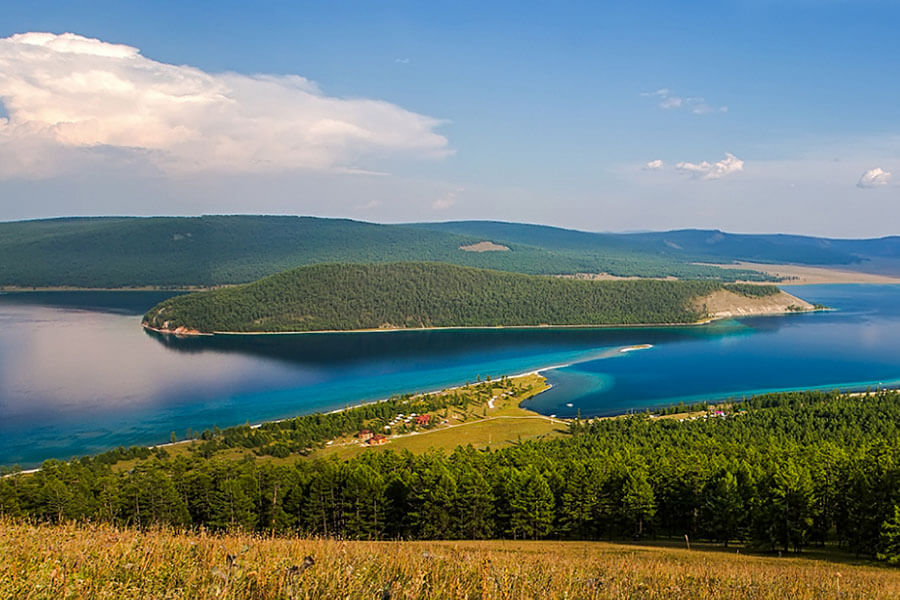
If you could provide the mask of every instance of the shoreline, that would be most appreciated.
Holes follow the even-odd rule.
[[[582,361],[574,361],[566,363],[553,364],[514,374],[500,376],[510,379],[515,379],[532,375],[538,375],[543,377],[543,372],[563,368]],[[387,397],[364,401],[327,411],[316,411],[308,414],[315,414],[319,412],[323,414],[335,414],[372,404],[389,401],[393,396]],[[613,348],[591,359],[615,356],[616,354],[652,348],[652,344],[635,345]],[[464,388],[472,383],[467,383],[438,389],[433,389],[415,393],[410,396],[414,398],[431,394],[438,394]],[[197,438],[140,446],[151,450],[176,446],[198,442]],[[284,422],[305,415],[300,414],[276,419],[269,419],[248,425],[252,429],[257,429],[267,424]],[[18,471],[2,477],[11,477],[17,475],[34,473],[40,471],[41,467],[37,467]],[[532,398],[542,394],[552,388],[552,384],[547,383],[545,388],[536,394]],[[552,418],[548,415],[544,415],[532,410],[536,416]],[[566,418],[551,417],[563,421],[571,420]]]
[[[864,390],[857,384],[841,384],[767,390],[762,390],[749,395],[735,394],[725,397],[691,398],[689,403],[684,398],[677,403],[646,407],[650,412],[682,403],[689,404],[707,402],[711,404],[741,397],[745,399],[775,393],[790,393],[810,391],[837,391],[840,395],[848,397],[864,397],[881,392],[900,392],[900,382],[890,382],[886,385],[867,386]],[[390,400],[392,396],[364,401],[328,411],[317,411],[276,419],[268,419],[248,426],[253,429],[257,429],[266,424],[283,422],[296,418],[317,413],[326,414],[335,414],[368,405]],[[598,355],[584,360],[593,360],[610,357],[635,351],[654,348],[653,344],[640,344],[613,348]],[[584,361],[577,360],[566,363],[549,365],[511,375],[500,376],[512,379],[533,375],[543,376],[544,372],[564,368]],[[135,444],[134,446],[150,449],[164,448],[194,443],[201,440],[194,438],[174,442],[146,445]],[[437,394],[463,388],[470,384],[463,384],[454,386],[414,393],[411,398],[430,394]],[[572,421],[575,417],[560,417],[555,415],[540,413],[531,409],[523,408],[539,417],[552,419],[564,422]],[[33,467],[0,476],[6,478],[39,472],[42,467]],[[615,414],[582,418],[589,419],[611,419],[630,414],[629,411]],[[529,398],[534,398],[553,388],[552,384],[545,379],[546,387]],[[94,457],[104,452],[99,452],[88,456]],[[242,425],[228,426],[237,427]]]
[[[837,268],[820,265],[808,265],[784,263],[761,263],[749,261],[736,261],[732,263],[715,264],[699,262],[694,264],[705,266],[713,266],[725,268],[738,268],[754,270],[781,279],[774,284],[781,286],[794,286],[840,284],[860,284],[885,285],[900,284],[900,277],[883,274]],[[761,283],[759,282],[741,282],[745,283]]]
[[[509,375],[503,375],[499,378],[515,379],[534,375],[543,376],[544,372],[563,368],[585,361],[578,360],[571,362],[544,366],[531,370]],[[584,360],[593,360],[612,357],[618,354],[624,354],[635,351],[653,348],[653,344],[640,344],[613,348],[591,357]],[[364,401],[328,411],[320,411],[324,414],[336,414],[353,409],[390,400],[393,396]],[[438,389],[433,389],[411,394],[411,399],[427,395],[443,393],[464,388],[472,384],[466,383]],[[296,415],[289,417],[265,420],[248,426],[252,429],[256,429],[266,424],[283,422],[305,415]],[[176,442],[167,442],[146,447],[153,449],[167,447],[191,442],[197,440],[181,440]],[[547,387],[536,394],[532,398],[542,394],[553,387],[551,383],[547,383]],[[550,417],[534,411],[530,411],[540,416]],[[475,384],[487,382],[484,380]],[[566,418],[559,418],[566,421]]]
[[[340,334],[366,334],[408,332],[451,331],[531,330],[605,329],[636,329],[693,327],[705,325],[717,321],[739,317],[762,316],[774,316],[820,312],[827,309],[813,309],[802,310],[778,310],[740,315],[716,315],[692,322],[646,323],[552,325],[548,324],[534,325],[457,326],[379,328],[336,330],[282,331],[221,331],[203,332],[187,329],[180,331],[153,327],[142,321],[141,326],[146,330],[165,335],[172,335],[184,337],[207,336],[248,336],[281,335]]]
[[[0,286],[0,293],[57,292],[170,292],[190,292],[207,291],[231,286],[221,286],[137,286],[115,287],[90,287],[68,286]]]

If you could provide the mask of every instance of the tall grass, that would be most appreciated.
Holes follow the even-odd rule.
[[[839,564],[793,557],[773,558],[704,551],[580,542],[359,542],[313,539],[267,538],[259,536],[124,530],[105,525],[31,525],[0,518],[0,599],[179,599],[183,598],[258,599],[412,599],[659,598],[808,600],[900,597],[900,571],[870,566]]]

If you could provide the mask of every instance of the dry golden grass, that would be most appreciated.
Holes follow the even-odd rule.
[[[799,558],[771,558],[704,551],[580,542],[364,542],[255,537],[242,535],[176,534],[164,531],[139,532],[102,525],[36,526],[0,519],[0,599],[179,599],[183,598],[260,599],[530,599],[541,598],[742,599],[805,600],[899,598],[900,571],[877,567],[831,563]],[[304,569],[306,556],[314,558],[314,564]]]

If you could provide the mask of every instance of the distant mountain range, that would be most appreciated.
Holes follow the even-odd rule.
[[[575,250],[602,249],[612,252],[630,252],[679,261],[705,261],[719,263],[743,261],[775,264],[786,263],[827,266],[842,265],[849,268],[866,272],[898,272],[885,264],[893,260],[900,261],[900,236],[871,239],[834,239],[782,234],[736,234],[713,230],[686,229],[661,232],[617,233],[592,233],[545,226],[487,221],[462,221],[454,222],[414,224],[414,226],[432,230],[487,239],[538,245],[544,248],[558,250]]]
[[[668,277],[729,280],[768,278],[758,272],[695,264],[745,261],[833,266],[869,272],[900,273],[900,237],[865,240],[840,240],[788,235],[746,235],[700,230],[621,234],[584,232],[538,225],[482,221],[385,225],[342,219],[282,216],[204,216],[200,217],[118,217],[66,218],[0,223],[0,285],[30,287],[72,286],[76,287],[211,286],[247,282],[298,266],[328,262],[368,263],[406,261],[430,261],[533,274],[607,273],[619,276]]]

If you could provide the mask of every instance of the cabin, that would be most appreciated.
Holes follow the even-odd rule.
[[[427,414],[422,414],[424,415],[418,415],[415,419],[415,423],[418,425],[427,425],[430,421],[431,415]]]
[[[381,434],[373,434],[368,440],[368,445],[372,446],[384,444],[387,442],[387,437]]]
[[[369,440],[373,437],[373,432],[368,429],[361,429],[357,435],[357,437],[361,442],[365,442]]]

